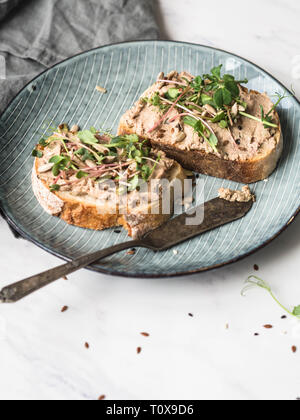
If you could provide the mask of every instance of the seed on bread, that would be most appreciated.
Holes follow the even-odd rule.
[[[279,117],[271,100],[266,94],[250,91],[242,85],[248,81],[236,81],[234,77],[230,75],[223,76],[220,66],[212,70],[210,77],[188,77],[186,72],[178,73],[174,70],[166,76],[166,82],[156,83],[148,89],[142,96],[145,108],[141,114],[136,106],[125,113],[120,122],[118,133],[131,133],[136,132],[140,135],[149,139],[153,146],[166,152],[169,157],[175,159],[187,168],[197,172],[246,184],[261,180],[269,176],[275,169],[283,149],[283,141]],[[189,127],[186,131],[186,138],[181,137],[175,129],[177,122]],[[148,127],[142,131],[141,126]],[[175,88],[170,83],[174,82]],[[242,144],[242,148],[237,147]],[[186,87],[182,85],[183,81]]]

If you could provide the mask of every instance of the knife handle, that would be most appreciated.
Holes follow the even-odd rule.
[[[100,260],[107,257],[124,250],[136,247],[141,247],[144,245],[139,241],[131,241],[113,246],[107,249],[95,252],[95,253],[84,256],[62,265],[33,276],[3,288],[0,294],[0,303],[13,303],[18,301],[40,289],[63,277]]]

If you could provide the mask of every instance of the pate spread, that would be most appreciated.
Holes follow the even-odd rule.
[[[123,118],[124,124],[135,131],[139,136],[148,138],[163,145],[170,146],[176,145],[176,148],[183,151],[191,151],[195,150],[207,153],[213,153],[225,160],[240,161],[249,160],[258,155],[264,155],[275,149],[277,145],[276,129],[267,127],[267,129],[261,122],[239,115],[238,119],[229,130],[228,128],[221,128],[218,123],[209,123],[218,138],[218,150],[214,151],[210,144],[198,135],[191,126],[182,123],[182,118],[173,119],[184,111],[174,108],[168,116],[168,119],[161,124],[156,130],[151,131],[152,127],[162,117],[163,113],[155,106],[148,99],[157,93],[162,97],[172,88],[177,88],[179,83],[184,83],[187,79],[190,80],[194,77],[185,72],[178,74],[175,70],[165,77],[170,81],[174,81],[174,84],[168,83],[164,83],[160,78],[164,75],[159,75],[159,80],[144,93],[141,98],[131,110],[127,111]],[[266,115],[274,105],[267,95],[248,90],[239,86],[241,101],[247,104],[247,112],[255,117],[260,118],[263,109]],[[280,124],[277,114],[273,112],[274,122]],[[209,105],[205,106],[209,115]]]
[[[249,186],[244,186],[241,191],[237,190],[233,190],[224,188],[219,189],[219,198],[232,202],[248,202],[252,200],[255,201],[255,195],[251,193]]]
[[[78,179],[73,171],[65,171],[59,179],[52,172],[53,164],[49,163],[52,158],[61,154],[64,150],[61,141],[57,140],[51,142],[48,146],[43,149],[43,156],[38,159],[38,163],[34,168],[32,182],[35,194],[47,212],[53,215],[57,215],[63,210],[64,200],[77,200],[92,205],[97,205],[98,210],[103,213],[111,211],[110,206],[115,207],[116,203],[116,189],[111,187],[111,183],[100,182],[94,177],[85,177]],[[151,204],[154,209],[159,207],[161,197],[160,190],[150,189],[150,183],[145,187],[125,194],[125,198],[122,202],[122,196],[119,200],[120,205],[119,209],[119,213],[134,215],[134,223],[139,224],[139,213],[145,214],[145,208],[149,206],[151,196]],[[177,179],[185,176],[180,165],[172,159],[167,158],[164,152],[153,149],[151,149],[147,164],[152,173],[148,181],[165,179],[169,181],[170,185]],[[73,154],[73,161],[76,162],[78,169],[84,171],[89,165],[89,161],[82,161]],[[70,143],[76,145],[76,135],[69,132],[68,136]],[[59,187],[58,194],[53,194],[48,189],[54,184]],[[90,162],[91,167],[94,162]],[[159,161],[156,160],[159,155]]]

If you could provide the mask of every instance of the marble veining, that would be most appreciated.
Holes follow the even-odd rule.
[[[240,294],[245,278],[253,272],[253,264],[259,264],[259,275],[271,283],[276,293],[286,304],[296,305],[300,303],[298,279],[300,222],[298,218],[293,225],[279,238],[260,252],[234,265],[215,271],[184,278],[155,280],[115,278],[85,271],[70,276],[68,281],[61,281],[15,305],[0,306],[0,399],[60,399],[93,400],[104,394],[110,399],[278,399],[293,400],[300,396],[300,378],[297,372],[300,354],[300,323],[289,318],[281,320],[283,313],[263,291],[253,290],[243,299]],[[158,0],[163,37],[209,45],[231,51],[251,60],[270,72],[288,87],[292,84],[300,97],[300,72],[297,65],[300,54],[299,44],[300,32],[299,25],[300,5],[293,0],[252,1],[246,12],[237,1],[219,2],[213,21],[200,18],[211,10],[210,5],[196,0]],[[59,264],[60,261],[26,241],[14,239],[5,222],[0,219],[1,248],[1,286]],[[275,327],[269,331],[262,327],[267,323]],[[291,346],[298,346],[299,352],[293,355]],[[61,314],[61,308],[68,304],[69,310]],[[147,338],[140,335],[144,331],[151,335]],[[89,350],[85,348],[85,341],[91,345]],[[138,355],[136,350],[140,345],[142,352]],[[230,26],[233,15],[236,24]]]

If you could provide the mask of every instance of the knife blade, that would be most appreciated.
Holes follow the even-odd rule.
[[[187,240],[195,237],[201,234],[244,217],[251,209],[253,205],[253,201],[245,202],[230,202],[220,198],[216,198],[205,203],[200,206],[180,215],[169,221],[157,229],[150,232],[143,237],[141,242],[155,250],[166,250]],[[191,213],[203,215],[203,219],[200,224],[197,221],[197,216],[195,219],[195,224],[191,219]],[[190,220],[189,224],[186,223]]]
[[[249,212],[253,205],[252,201],[247,203],[231,202],[218,198],[216,198],[194,209],[172,219],[160,227],[147,234],[140,240],[135,240],[120,244],[114,246],[79,258],[62,265],[20,281],[6,287],[0,292],[0,303],[12,303],[16,302],[59,279],[78,270],[116,253],[127,249],[140,247],[158,251],[166,250],[187,240],[195,237],[203,233],[239,219],[243,217]],[[198,215],[198,218],[191,220],[191,213]]]

